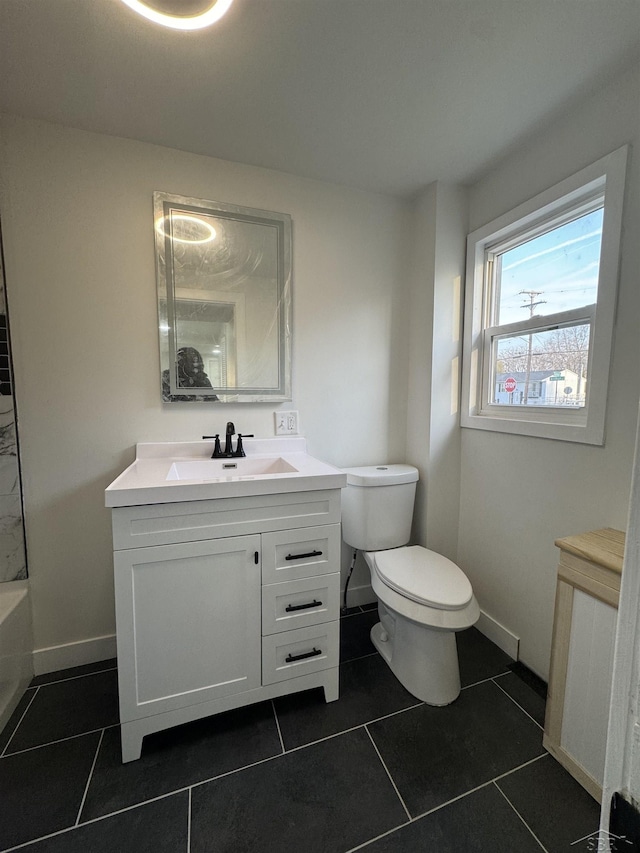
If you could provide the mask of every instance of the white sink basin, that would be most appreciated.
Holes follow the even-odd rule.
[[[251,457],[178,461],[172,463],[166,478],[168,480],[215,480],[244,477],[270,476],[295,473],[299,470],[281,457],[258,457]]]
[[[238,458],[212,459],[213,441],[158,443],[145,443],[136,445],[136,459],[105,489],[105,504],[109,507],[122,507],[139,505],[228,498],[342,488],[346,485],[346,474],[338,469],[311,456],[306,453],[306,440],[302,437],[280,437],[269,439],[247,439],[243,442],[247,456]]]

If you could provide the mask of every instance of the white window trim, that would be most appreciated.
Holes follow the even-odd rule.
[[[461,426],[471,428],[599,445],[604,444],[607,393],[617,296],[623,206],[628,146],[624,146],[468,235],[465,301]],[[604,191],[604,209],[597,305],[595,321],[591,326],[589,384],[587,406],[581,409],[552,409],[530,406],[513,409],[482,404],[482,388],[487,379],[488,366],[484,357],[484,339],[490,325],[489,308],[485,301],[485,255],[487,248],[504,243],[582,201],[588,202]],[[558,319],[567,320],[573,312],[537,318],[538,325],[546,326]],[[589,317],[592,307],[588,306],[576,312],[581,317]]]

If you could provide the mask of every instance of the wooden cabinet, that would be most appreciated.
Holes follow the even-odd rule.
[[[554,543],[560,548],[548,697],[543,745],[597,800],[601,801],[617,614],[625,539],[623,531],[605,528],[558,540]]]
[[[114,564],[122,749],[123,762],[140,757],[143,735],[205,716],[293,692],[321,686],[327,702],[338,698],[340,563],[340,490],[115,508],[113,512]]]

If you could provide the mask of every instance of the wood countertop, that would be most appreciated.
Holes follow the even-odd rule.
[[[555,545],[562,550],[597,564],[621,574],[622,570],[625,544],[625,532],[611,528],[603,528],[555,540]]]

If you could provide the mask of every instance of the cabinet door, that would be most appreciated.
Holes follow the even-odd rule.
[[[607,730],[611,693],[611,683],[617,622],[617,609],[576,588],[574,591],[561,734],[561,748],[579,764],[602,787],[604,776]]]
[[[124,721],[179,708],[259,687],[261,682],[260,535],[251,535],[199,542],[119,551],[114,556],[121,715]]]

